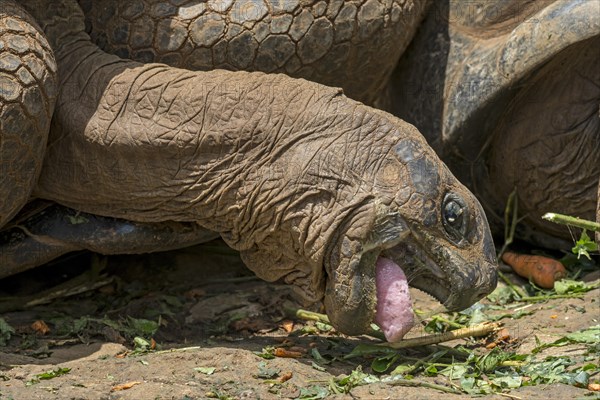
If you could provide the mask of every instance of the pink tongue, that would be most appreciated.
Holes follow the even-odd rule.
[[[407,279],[402,269],[390,259],[379,257],[376,264],[377,307],[375,321],[383,331],[388,342],[393,342],[401,340],[404,335],[410,330],[413,325],[413,313],[412,304],[409,292]]]

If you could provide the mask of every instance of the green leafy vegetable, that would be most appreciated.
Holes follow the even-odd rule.
[[[4,320],[4,319],[0,317],[0,346],[6,346],[7,343],[15,332],[15,329]]]
[[[254,352],[254,354],[264,359],[274,359],[275,357],[274,353],[275,349],[275,348],[271,346],[268,346],[264,348],[263,347],[262,352]]]
[[[388,370],[399,358],[399,354],[390,354],[385,356],[376,358],[373,361],[371,365],[372,370],[379,373],[382,373]]]
[[[272,379],[278,376],[281,371],[280,369],[274,368],[269,368],[265,362],[260,362],[258,365],[259,372],[256,376],[257,378],[266,379]]]
[[[325,399],[330,394],[329,390],[325,387],[315,385],[304,387],[305,388],[300,388],[300,393],[298,399],[307,400],[316,400]]]
[[[150,337],[155,334],[159,327],[158,322],[152,321],[145,319],[137,319],[129,317],[127,321],[128,321],[128,326],[133,330],[135,334],[143,336]]]
[[[579,240],[575,243],[577,244],[572,248],[572,252],[577,255],[578,260],[583,254],[588,260],[592,260],[591,259],[589,252],[598,252],[598,244],[591,240],[584,228]]]
[[[372,383],[380,381],[376,376],[364,373],[360,364],[356,369],[352,371],[350,375],[342,375],[333,379],[330,383],[330,389],[337,394],[348,393],[355,387]]]
[[[592,284],[580,281],[565,279],[554,282],[554,289],[558,295],[569,294],[584,293],[592,290],[598,287],[598,283]]]
[[[216,370],[216,368],[214,367],[196,367],[195,366],[194,371],[207,375],[212,375]]]
[[[71,368],[59,368],[49,371],[35,375],[32,379],[26,382],[26,386],[30,386],[38,383],[42,380],[47,380],[51,379],[67,374],[71,371]]]

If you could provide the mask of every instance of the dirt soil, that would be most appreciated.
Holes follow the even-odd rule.
[[[340,359],[359,343],[376,343],[375,339],[367,337],[353,338],[319,330],[314,323],[294,318],[294,312],[298,307],[288,287],[259,281],[244,268],[237,254],[216,242],[186,250],[147,256],[103,257],[86,254],[74,255],[36,271],[0,281],[0,309],[2,316],[16,331],[0,351],[0,399],[285,399],[289,398],[368,399],[458,399],[471,396],[450,394],[423,387],[399,387],[380,382],[354,387],[348,394],[323,394],[330,381],[341,374],[349,374],[361,364],[364,372],[372,373],[369,359]],[[526,309],[533,313],[517,320],[502,319],[513,340],[514,351],[528,354],[536,345],[536,338],[542,342],[551,342],[571,332],[597,325],[600,319],[600,291],[592,290],[582,299],[559,299],[531,305]],[[595,399],[598,395],[576,386],[553,384],[521,388],[502,395],[488,395],[485,399]],[[158,321],[159,328],[145,344],[155,348],[149,352],[134,352],[133,337],[137,335],[135,319]],[[418,291],[413,291],[417,307],[431,312],[440,311],[440,304]],[[282,348],[300,357],[264,359],[256,355],[268,347]],[[570,345],[546,349],[540,355],[573,355],[581,353],[581,347]],[[328,362],[315,369],[311,348],[316,348]],[[45,380],[36,375],[63,367],[64,375]],[[482,348],[483,338],[444,343],[451,346],[461,343]],[[425,378],[419,380],[446,385],[445,377]],[[417,326],[408,336],[418,336],[425,333]],[[41,299],[58,297],[46,304],[33,305]],[[406,354],[417,357],[420,350],[409,350]]]

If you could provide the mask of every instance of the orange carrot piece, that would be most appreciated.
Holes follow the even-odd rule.
[[[302,353],[295,351],[290,351],[283,348],[276,348],[274,352],[275,357],[290,358],[297,358],[302,357]]]
[[[554,282],[566,277],[566,268],[557,260],[542,256],[520,254],[506,250],[502,256],[502,260],[511,267],[519,276],[528,279],[541,288],[550,289],[554,287]]]

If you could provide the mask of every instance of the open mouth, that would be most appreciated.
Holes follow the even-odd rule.
[[[380,256],[393,260],[398,263],[397,267],[402,269],[407,276],[409,286],[420,290],[430,295],[447,307],[453,292],[448,288],[449,284],[449,279],[438,263],[422,248],[411,241],[406,241],[392,248],[384,250]]]
[[[376,266],[376,280],[377,306],[375,320],[389,342],[399,341],[414,326],[414,315],[412,307],[412,301],[409,291],[409,286],[416,288],[436,298],[440,303],[445,304],[450,298],[452,293],[444,284],[448,285],[448,280],[444,273],[434,260],[418,246],[409,241],[401,243],[389,249],[383,250],[377,259]]]
[[[370,324],[376,322],[389,342],[399,341],[415,325],[409,286],[421,290],[438,300],[446,309],[454,311],[467,308],[494,289],[496,282],[495,252],[491,236],[486,235],[472,242],[453,243],[437,234],[411,229],[405,222],[391,219],[379,224],[367,235],[346,234],[340,239],[330,257],[332,268],[327,268],[328,278],[324,302],[329,316],[336,329],[350,335],[359,335],[368,330]]]

